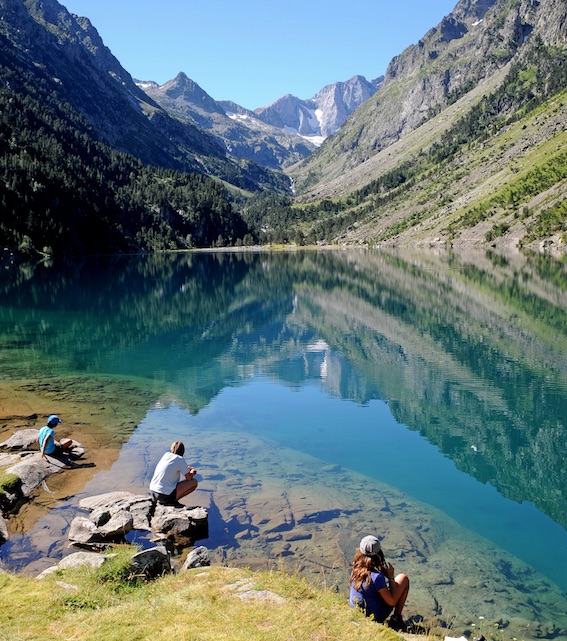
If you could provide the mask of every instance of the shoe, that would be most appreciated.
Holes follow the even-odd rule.
[[[395,613],[390,616],[388,623],[388,626],[395,631],[399,631],[406,632],[408,628],[401,615],[397,613]]]

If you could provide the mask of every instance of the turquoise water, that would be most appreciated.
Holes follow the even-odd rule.
[[[517,502],[505,499],[489,483],[482,483],[457,469],[454,463],[420,435],[395,421],[384,401],[372,401],[363,406],[327,395],[316,385],[307,385],[300,390],[291,390],[269,380],[253,379],[243,387],[224,391],[197,424],[203,427],[229,425],[263,438],[267,438],[332,464],[338,464],[393,486],[441,510],[462,525],[501,546],[555,581],[563,590],[567,591],[567,533],[564,527],[556,523],[527,501]],[[373,454],[361,457],[361,450]]]
[[[190,254],[99,259],[6,270],[0,307],[1,375],[4,380],[41,380],[42,374],[110,376],[157,382],[167,390],[125,443],[114,470],[101,472],[82,493],[107,491],[121,484],[146,490],[153,463],[174,438],[184,438],[205,471],[223,467],[221,440],[241,437],[251,451],[263,443],[282,450],[283,466],[295,467],[294,458],[317,468],[337,466],[347,472],[336,501],[367,479],[371,492],[382,484],[440,513],[461,528],[463,540],[476,535],[518,559],[559,590],[554,607],[563,617],[567,584],[567,472],[564,460],[567,438],[567,267],[546,258],[401,254],[370,252],[305,253],[289,255],[255,254]],[[34,555],[34,532],[15,538],[0,549],[5,564]],[[212,526],[208,547],[245,545],[227,540],[221,511]],[[258,464],[243,451],[241,458],[265,482],[277,475],[272,463]],[[219,487],[209,487],[204,473],[202,491],[217,497]],[[358,533],[345,535],[348,546]],[[514,579],[517,590],[522,591],[522,582]],[[33,530],[46,530],[42,521]]]

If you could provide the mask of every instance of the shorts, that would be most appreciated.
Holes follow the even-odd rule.
[[[174,489],[172,493],[168,494],[163,494],[155,491],[151,491],[151,495],[153,499],[163,505],[172,506],[176,505],[177,502],[176,497],[176,489]]]
[[[61,446],[60,444],[55,444],[53,450],[49,452],[46,451],[45,454],[48,456],[58,457],[64,454],[64,450]]]

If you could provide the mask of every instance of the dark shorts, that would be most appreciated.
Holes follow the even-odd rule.
[[[153,499],[161,504],[170,506],[176,504],[176,488],[173,492],[168,495],[153,491],[151,491],[151,495]]]
[[[59,457],[64,454],[64,450],[60,444],[56,444],[51,452],[45,452],[47,456],[58,457]]]

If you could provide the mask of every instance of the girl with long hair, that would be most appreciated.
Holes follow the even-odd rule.
[[[395,575],[394,567],[386,561],[379,541],[375,536],[369,535],[362,539],[354,557],[353,566],[350,582],[350,607],[358,606],[365,611],[366,616],[373,617],[376,622],[383,623],[390,616],[388,624],[393,630],[403,631],[407,630],[407,625],[403,622],[402,613],[408,594],[410,582],[406,574]]]

